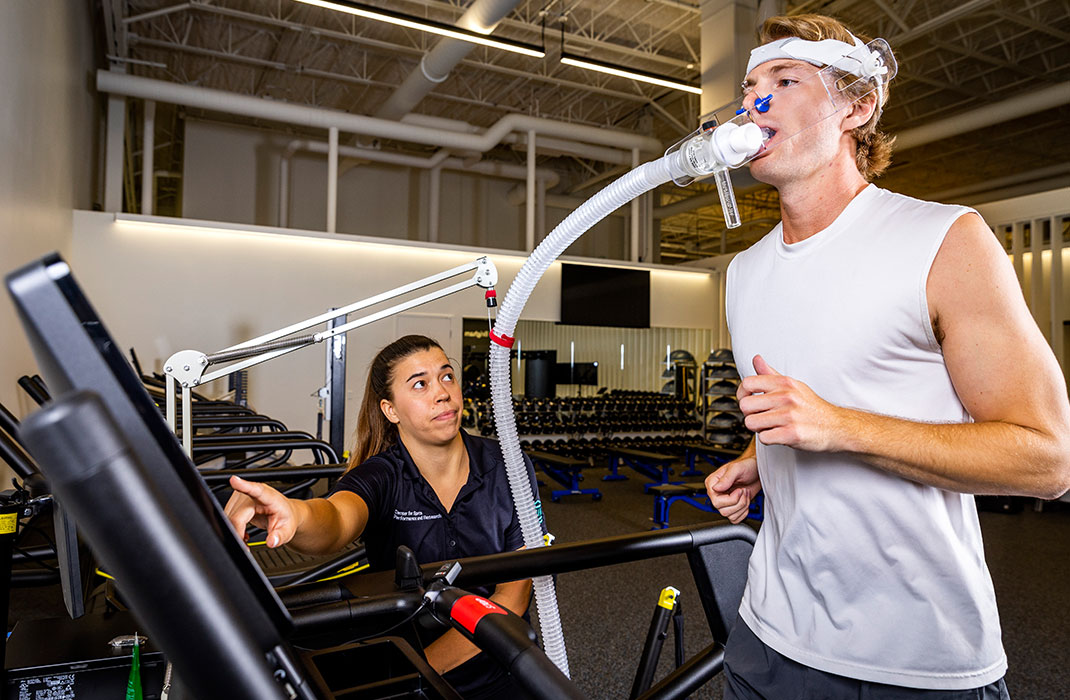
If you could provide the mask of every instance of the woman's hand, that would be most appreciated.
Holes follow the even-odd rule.
[[[224,509],[225,514],[231,524],[244,541],[248,541],[246,526],[250,523],[267,531],[266,546],[273,548],[289,542],[294,536],[298,527],[296,510],[292,501],[275,489],[265,484],[247,481],[237,476],[231,476],[229,485],[235,490]]]

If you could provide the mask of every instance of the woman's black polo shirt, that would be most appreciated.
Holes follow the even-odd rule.
[[[470,435],[460,430],[469,458],[469,476],[456,497],[451,511],[447,513],[432,488],[416,467],[408,451],[401,442],[372,457],[343,475],[331,492],[350,491],[361,497],[369,508],[369,521],[362,535],[371,571],[394,570],[397,546],[407,545],[421,564],[459,558],[513,551],[525,546],[515,510],[503,457],[496,441]],[[476,700],[506,697],[521,700],[527,696],[498,664],[481,652],[443,677],[465,698]],[[524,455],[534,499],[538,497],[533,465]],[[489,597],[493,588],[469,587],[469,592]],[[437,628],[431,638],[437,637],[445,628]]]
[[[371,570],[394,570],[397,546],[408,546],[421,564],[452,559],[513,551],[524,545],[519,522],[516,514],[500,447],[496,441],[468,435],[462,429],[461,433],[469,458],[469,477],[459,492],[450,512],[446,512],[436,494],[414,464],[408,451],[401,442],[370,458],[341,477],[332,492],[349,491],[361,497],[369,507],[369,519],[363,537]],[[526,455],[525,459],[534,498],[538,498],[533,467]]]

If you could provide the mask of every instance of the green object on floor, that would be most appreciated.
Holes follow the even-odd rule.
[[[129,676],[126,692],[125,700],[143,700],[143,696],[140,672],[140,655],[138,638],[135,633],[135,638],[132,655],[132,665]]]

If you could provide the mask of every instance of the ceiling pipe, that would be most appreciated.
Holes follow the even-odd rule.
[[[449,157],[447,151],[440,151],[430,157],[426,157],[347,146],[338,146],[339,156],[421,169],[431,169],[439,166],[443,169],[448,170],[518,180],[525,180],[527,176],[527,168],[522,165],[486,160],[468,164],[461,158]],[[291,155],[299,151],[326,154],[328,150],[328,143],[311,140],[294,140],[285,149],[285,155]],[[536,171],[536,179],[545,182],[548,189],[558,185],[560,177],[554,170],[539,168]]]
[[[1024,185],[1050,184],[1050,189],[1070,186],[1070,163],[1064,162],[1050,166],[969,185],[945,190],[927,195],[931,199],[939,201],[953,200],[957,203],[977,203],[997,200],[1002,198],[1002,193],[1012,187]]]
[[[571,140],[543,136],[538,139],[539,152],[544,155],[567,155],[619,165],[631,165],[631,153],[628,151],[583,143]],[[467,122],[434,116],[411,113],[402,118],[401,122],[462,133],[477,134],[482,132],[481,128]],[[526,150],[527,137],[526,133],[511,133],[502,139],[502,143],[509,144],[518,150]]]
[[[478,134],[483,130],[479,127],[464,121],[442,117],[415,113],[408,113],[400,120],[405,123],[433,128],[437,128],[461,133]]]
[[[552,156],[566,155],[618,165],[631,165],[632,159],[630,152],[613,148],[579,143],[574,141],[543,136],[537,138],[539,154]],[[527,133],[513,133],[506,136],[501,142],[512,145],[517,150],[526,150],[527,144]]]
[[[619,165],[631,165],[631,155],[629,151],[583,143],[571,140],[548,137],[538,138],[539,152],[544,155],[569,155],[587,159]],[[401,122],[439,129],[445,129],[462,133],[477,134],[483,132],[480,128],[467,122],[434,116],[411,113],[402,118]],[[527,133],[511,133],[502,139],[502,143],[509,144],[519,149],[526,150]]]
[[[567,211],[573,211],[583,204],[585,200],[581,198],[547,193],[543,196],[543,201],[546,206]],[[511,205],[518,207],[526,204],[526,187],[518,184],[507,193],[506,202]],[[610,216],[626,218],[630,216],[629,205],[625,205],[610,213]]]
[[[1013,97],[1003,101],[901,132],[897,136],[895,146],[896,150],[904,150],[972,131],[1070,103],[1070,82],[1063,82],[1046,88]]]
[[[390,97],[376,111],[375,116],[384,119],[396,120],[407,114],[433,89],[448,78],[450,71],[477,46],[472,43],[450,38],[441,38],[434,48],[422,57],[418,65]],[[456,26],[483,34],[490,34],[501,20],[519,4],[519,0],[476,0],[456,22]]]
[[[500,143],[513,131],[534,131],[541,137],[546,136],[629,150],[636,148],[647,154],[661,155],[663,148],[659,140],[630,133],[517,114],[507,115],[481,134],[460,133],[372,117],[237,94],[215,89],[185,85],[109,71],[99,70],[97,74],[97,88],[100,92],[168,103],[327,130],[334,126],[343,132],[459,150],[486,152]]]

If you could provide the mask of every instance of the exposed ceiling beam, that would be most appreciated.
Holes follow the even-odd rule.
[[[565,31],[565,43],[573,47],[580,45],[605,51],[615,54],[653,61],[669,66],[687,70],[694,70],[693,62],[666,55],[637,50],[633,48]],[[503,19],[499,26],[526,31],[533,37],[541,37],[543,33],[542,25],[508,17]],[[422,6],[458,12],[464,9],[438,0],[409,0]],[[548,27],[546,34],[555,40],[560,37],[559,27]]]
[[[1056,28],[1002,8],[995,8],[991,11],[998,17],[1043,33],[1053,37],[1061,41],[1065,44],[1070,44],[1070,33],[1065,32]]]
[[[134,42],[139,45],[164,50],[170,50],[219,58],[301,75],[316,75],[328,79],[337,79],[347,83],[372,84],[393,89],[394,84],[376,82],[327,71],[317,71],[297,65],[245,56],[228,52],[137,36]],[[619,91],[534,72],[519,70],[465,58],[462,64],[471,67],[513,77],[525,78],[539,82],[642,104],[651,104],[651,97],[644,95]],[[419,50],[376,40],[374,46],[415,56],[422,55]],[[438,91],[434,95],[448,100],[451,95]],[[360,40],[355,42],[363,44],[368,42]],[[480,103],[490,107],[495,105]]]
[[[1001,178],[989,179],[983,182],[931,193],[925,196],[934,200],[946,200],[964,196],[975,195],[998,190],[1002,190],[1010,186],[1041,182],[1047,183],[1054,178],[1060,187],[1070,186],[1070,163],[1064,162],[1047,167],[1007,176]]]
[[[897,136],[896,148],[903,150],[996,124],[1012,119],[1070,103],[1070,81],[1017,96],[1001,102],[984,106],[967,112],[901,132]]]
[[[979,10],[998,1],[996,0],[970,0],[916,26],[912,29],[893,36],[888,39],[889,44],[893,46],[911,41],[922,37],[945,25],[975,13]]]

